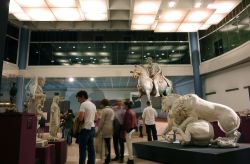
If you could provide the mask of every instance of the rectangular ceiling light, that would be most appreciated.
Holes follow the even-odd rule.
[[[107,13],[108,8],[107,5],[106,0],[80,0],[80,4],[81,8],[82,9],[84,13]]]
[[[133,14],[154,14],[156,15],[159,9],[161,4],[161,0],[135,0],[134,5]]]
[[[199,27],[201,27],[202,24],[200,23],[182,23],[179,27],[177,31],[178,32],[194,32],[198,31]]]
[[[150,25],[131,25],[131,30],[150,30]]]
[[[93,21],[107,21],[108,19],[108,17],[106,13],[85,13],[84,16],[86,20]]]
[[[216,9],[216,12],[214,13],[228,13],[232,11],[241,1],[242,0],[215,0],[215,1],[207,6],[207,8],[212,9]]]
[[[178,23],[182,22],[182,21],[186,15],[186,14],[188,11],[187,9],[179,10],[181,9],[177,10],[173,10],[169,9],[171,10],[162,11],[160,15],[159,20],[160,22],[171,23],[175,23],[180,22]]]
[[[77,0],[46,0],[47,3],[49,7],[54,8],[62,7],[65,8],[73,8],[77,7]]]
[[[154,31],[155,32],[176,32],[180,24],[178,23],[158,23]]]
[[[155,15],[133,15],[132,20],[132,24],[145,25],[152,25],[154,23],[155,19]]]
[[[81,17],[81,16],[79,12],[82,12],[77,8],[51,8],[51,10],[55,16],[58,22],[59,21],[81,21],[84,19],[82,18]],[[66,13],[68,14],[65,14]]]
[[[31,21],[31,19],[27,14],[23,13],[15,13],[13,14],[18,20],[23,21]]]
[[[46,0],[14,0],[22,7],[47,7],[47,5],[45,1]]]
[[[56,18],[55,17],[49,8],[24,8],[25,13],[27,13],[27,14],[32,20],[33,21],[56,21]]]
[[[217,24],[227,15],[224,13],[225,14],[215,13],[213,14],[212,14],[210,18],[205,22],[205,24],[209,24],[212,25]]]
[[[201,30],[206,30],[212,25],[210,24],[204,24],[198,29]]]
[[[206,22],[207,19],[212,15],[215,10],[209,9],[192,9],[194,10],[190,10],[188,14],[186,16],[183,22],[191,23],[191,22],[193,23]]]
[[[13,0],[10,0],[9,9],[9,13],[23,13],[23,11],[21,7]]]

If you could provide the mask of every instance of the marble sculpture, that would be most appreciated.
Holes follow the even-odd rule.
[[[240,125],[240,118],[233,109],[227,106],[221,104],[208,101],[202,99],[194,94],[188,94],[183,96],[175,94],[171,94],[163,97],[162,102],[162,111],[167,112],[168,122],[168,127],[164,130],[163,137],[170,141],[168,134],[171,130],[173,130],[179,133],[181,137],[182,144],[187,144],[192,143],[198,145],[204,145],[208,140],[212,144],[221,147],[237,147],[237,142],[240,136],[240,132],[237,130]],[[211,123],[216,121],[221,130],[225,133],[226,137],[219,137],[212,141],[214,133]],[[199,143],[196,141],[201,141],[199,137],[203,136],[206,141]]]

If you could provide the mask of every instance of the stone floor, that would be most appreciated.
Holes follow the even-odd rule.
[[[72,144],[68,146],[68,151],[67,160],[66,164],[78,164],[79,153],[78,152],[78,145],[73,142],[75,141],[74,139]],[[102,164],[104,161],[104,152],[104,144],[102,144],[99,138],[95,138],[95,142],[96,158],[96,164]],[[134,160],[135,164],[159,164],[159,163],[142,159],[135,157]],[[133,134],[133,142],[136,142],[147,141],[146,135],[142,138],[137,137],[139,136],[137,132]],[[158,133],[159,134],[162,134],[163,126],[165,127],[166,125],[166,123],[157,123],[157,127]],[[126,147],[126,143],[125,145],[125,156],[124,163],[126,163],[128,156],[127,150]],[[113,145],[111,145],[111,158],[114,158],[115,154],[114,155]],[[119,164],[121,163],[117,162],[116,163],[115,161],[110,163],[114,164]],[[160,135],[159,136],[159,140],[162,140]],[[103,146],[99,146],[102,145],[103,145]],[[102,147],[102,149],[100,148]],[[100,155],[101,154],[103,155]]]

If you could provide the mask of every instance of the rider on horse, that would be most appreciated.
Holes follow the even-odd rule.
[[[164,77],[162,73],[162,69],[160,67],[157,63],[153,63],[153,59],[150,57],[147,58],[147,63],[148,63],[147,67],[146,67],[150,78],[152,79],[155,87],[156,93],[155,97],[159,97],[160,96],[159,89],[159,83],[162,83],[162,80],[165,80],[168,84],[168,82],[165,77]]]

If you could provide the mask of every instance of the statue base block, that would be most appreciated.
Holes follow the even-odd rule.
[[[168,164],[181,164],[185,163],[200,164],[239,164],[237,163],[244,164],[250,164],[250,144],[239,144],[239,148],[222,148],[200,147],[196,147],[192,146],[184,147],[179,144],[170,144],[165,142],[155,141],[151,141],[149,142],[143,142],[133,143],[134,155],[140,158],[158,162]]]

